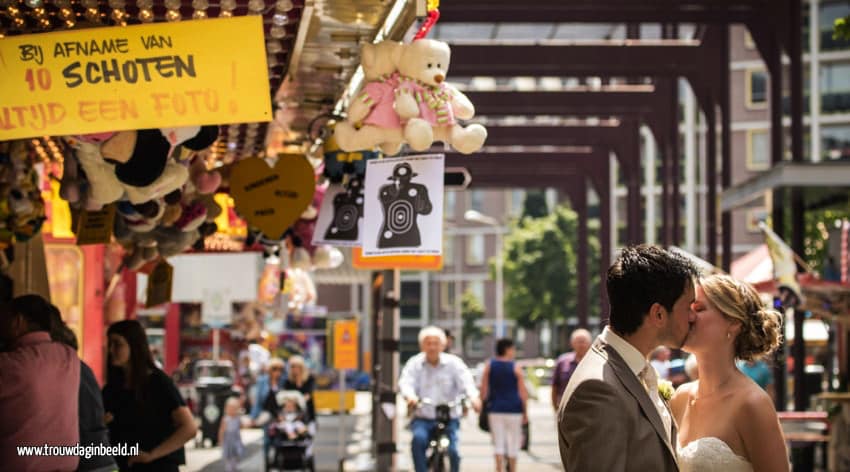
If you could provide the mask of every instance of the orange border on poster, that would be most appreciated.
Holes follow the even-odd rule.
[[[352,266],[357,269],[377,270],[394,269],[424,270],[431,271],[440,271],[443,267],[443,257],[430,255],[390,256],[385,256],[363,257],[362,247],[354,247],[352,251]]]

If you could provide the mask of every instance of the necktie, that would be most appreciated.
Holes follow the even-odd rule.
[[[671,434],[672,420],[669,411],[658,393],[658,385],[657,374],[651,364],[647,364],[640,373],[639,377],[646,390],[660,417],[664,426],[668,441],[671,441]]]

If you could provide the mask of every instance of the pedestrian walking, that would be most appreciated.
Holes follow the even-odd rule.
[[[505,338],[497,341],[495,356],[485,367],[482,375],[481,396],[486,399],[489,407],[489,425],[495,454],[496,470],[503,471],[507,462],[508,472],[515,472],[518,452],[522,441],[522,424],[528,421],[526,407],[528,396],[525,386],[521,369],[515,363],[515,346],[511,339]]]
[[[234,472],[238,471],[238,465],[245,452],[245,448],[241,436],[240,400],[235,397],[229,397],[225,404],[225,415],[222,420],[219,431],[218,437],[218,441],[221,447],[226,472]]]

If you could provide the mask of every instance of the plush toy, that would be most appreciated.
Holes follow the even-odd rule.
[[[381,157],[381,153],[369,150],[363,150],[348,152],[341,150],[337,142],[335,134],[331,134],[324,141],[322,146],[323,150],[324,164],[323,175],[332,183],[341,183],[346,175],[355,175],[361,178],[365,177],[366,163],[369,160]],[[338,125],[333,125],[332,131]]]
[[[445,83],[450,60],[450,49],[447,43],[433,40],[420,39],[404,47],[398,55],[397,67],[400,75],[395,104],[395,109],[402,120],[406,122],[403,136],[414,151],[428,150],[434,140],[442,141],[464,154],[470,154],[480,149],[487,137],[486,129],[478,123],[463,127],[455,119],[471,119],[474,115],[474,106],[463,93]]]
[[[113,153],[120,155],[115,166],[115,174],[126,190],[127,198],[133,203],[139,203],[161,197],[182,187],[189,178],[189,173],[186,167],[170,159],[170,154],[176,146],[181,145],[200,150],[212,144],[216,138],[209,139],[210,129],[214,130],[217,137],[217,127],[188,127],[181,128],[137,130],[135,140],[126,140],[122,143],[126,146],[133,144],[132,148],[126,147]],[[111,141],[122,135],[119,134],[106,142],[101,147],[108,147]]]
[[[1,247],[14,241],[27,241],[39,232],[46,218],[45,206],[39,186],[40,179],[28,152],[25,141],[14,141],[9,147],[8,153],[4,153],[0,159],[1,174],[3,178],[0,184],[0,200],[2,204],[0,211],[0,234],[0,239],[6,244],[0,244]]]
[[[204,160],[199,157],[195,157],[192,162],[189,171],[190,181],[193,185],[196,192],[200,194],[212,194],[218,189],[222,181],[222,177],[220,173],[216,171],[209,171]]]
[[[363,91],[350,106],[348,120],[337,124],[335,134],[341,149],[348,152],[380,146],[388,155],[397,153],[399,143],[406,142],[416,151],[428,150],[434,140],[440,140],[452,146],[461,153],[468,154],[480,149],[486,139],[486,129],[477,123],[463,128],[456,120],[473,118],[475,108],[465,95],[445,82],[450,60],[450,48],[445,42],[421,39],[407,45],[383,42],[363,49],[364,69],[368,78],[372,66],[385,71],[392,65],[398,72],[368,82]]]
[[[396,62],[404,45],[393,41],[384,41],[377,44],[366,44],[361,47],[361,64],[363,68],[366,84],[361,92],[354,100],[349,108],[347,120],[339,123],[335,126],[334,133],[340,148],[347,152],[370,150],[378,145],[386,155],[394,155],[399,152],[403,143],[403,132],[400,120],[393,107],[395,99],[395,90],[398,84],[398,74],[396,74]]]
[[[113,165],[103,160],[100,151],[100,145],[81,140],[76,143],[76,156],[85,174],[89,184],[85,207],[90,210],[96,210],[107,204],[117,201],[124,195],[124,187],[118,179]]]

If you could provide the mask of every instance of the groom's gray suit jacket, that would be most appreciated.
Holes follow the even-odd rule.
[[[678,471],[675,453],[676,428],[674,423],[671,433],[672,444],[665,433],[663,422],[642,384],[614,348],[597,339],[572,376],[558,409],[557,422],[560,454],[563,466],[567,472],[617,471],[654,472]]]

